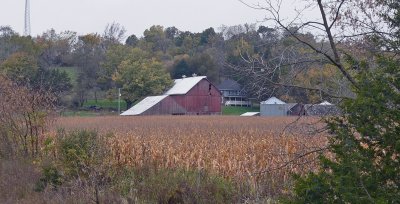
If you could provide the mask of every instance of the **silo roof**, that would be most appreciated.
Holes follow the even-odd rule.
[[[286,104],[286,103],[279,99],[275,97],[272,97],[267,100],[261,103],[264,104],[269,104],[267,105],[276,104]]]

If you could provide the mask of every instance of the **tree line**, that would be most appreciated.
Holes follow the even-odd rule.
[[[113,99],[117,98],[117,89],[121,88],[123,98],[129,106],[146,96],[160,94],[172,85],[172,80],[183,76],[204,75],[211,81],[216,84],[227,78],[231,78],[240,82],[248,95],[262,100],[274,95],[290,101],[312,102],[321,100],[322,95],[302,89],[290,88],[283,88],[255,79],[247,64],[251,61],[256,65],[254,59],[267,63],[271,67],[275,67],[281,71],[278,75],[273,73],[275,82],[283,83],[291,80],[291,74],[288,70],[295,69],[301,72],[301,85],[308,86],[321,86],[336,90],[340,88],[330,83],[326,83],[326,79],[332,78],[336,73],[332,71],[327,63],[317,57],[310,49],[296,41],[289,32],[282,29],[250,24],[231,26],[221,26],[217,31],[213,28],[209,28],[199,33],[186,32],[173,27],[166,28],[156,25],[145,30],[142,37],[131,35],[127,36],[126,31],[121,25],[114,23],[108,25],[102,34],[94,33],[79,35],[75,32],[70,31],[58,32],[52,29],[36,37],[26,36],[21,36],[6,25],[0,28],[0,72],[7,77],[24,85],[28,85],[33,88],[43,87],[57,94],[60,105],[71,107],[82,107],[84,103],[89,97],[93,99],[108,98]],[[327,43],[319,40],[311,32],[306,32],[301,36],[314,44]],[[308,60],[309,64],[295,67],[295,62],[301,60]],[[257,67],[250,68],[260,71],[265,64],[259,63]],[[65,67],[72,67],[73,74],[67,74]]]

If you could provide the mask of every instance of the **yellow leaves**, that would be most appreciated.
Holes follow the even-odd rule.
[[[327,93],[336,93],[334,92],[341,89],[339,88],[343,83],[342,76],[338,69],[334,65],[326,64],[322,66],[317,66],[315,65],[308,68],[298,74],[295,79],[295,84],[305,88],[318,89],[322,90]],[[307,92],[308,100],[313,103],[321,102],[321,98],[320,93],[314,92]]]
[[[166,87],[173,83],[169,75],[163,67],[162,63],[152,58],[149,59],[141,58],[139,59],[129,59],[122,61],[118,67],[117,71],[112,76],[113,80],[119,84],[123,86],[123,93],[122,95],[124,99],[128,99],[134,101],[147,96],[152,95],[157,95],[162,93]]]
[[[0,65],[0,74],[3,74],[9,77],[10,79],[18,81],[18,80],[22,81],[27,79],[30,77],[37,71],[38,67],[37,62],[34,57],[29,55],[25,53],[20,52],[18,53],[14,53],[1,64]]]
[[[233,50],[234,56],[238,56],[242,55],[244,56],[248,55],[249,56],[253,56],[254,52],[253,47],[252,45],[242,38],[240,41],[236,42],[236,47],[234,51]]]
[[[79,39],[80,40],[85,44],[90,45],[96,45],[100,44],[101,40],[101,36],[97,34],[88,34],[86,35],[80,36]]]

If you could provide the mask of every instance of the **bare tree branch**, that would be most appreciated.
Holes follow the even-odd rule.
[[[323,20],[322,24],[321,22],[310,21],[303,23],[293,32],[289,27],[294,25],[293,22],[297,19],[301,12],[298,12],[297,16],[287,25],[284,25],[283,21],[280,17],[280,7],[282,3],[281,1],[277,1],[278,6],[274,6],[270,0],[266,0],[266,6],[256,5],[251,5],[247,3],[242,0],[238,0],[248,7],[260,10],[264,10],[268,12],[272,18],[266,18],[266,20],[271,20],[275,21],[278,25],[286,31],[293,37],[297,40],[316,52],[317,53],[322,55],[329,60],[332,64],[338,68],[338,69],[343,75],[353,86],[357,88],[358,86],[353,77],[350,75],[341,62],[341,60],[331,31],[332,27],[335,23],[339,17],[339,13],[345,1],[343,0],[340,3],[336,12],[335,17],[329,26],[322,1],[323,0],[317,0],[318,5],[321,16]],[[298,31],[305,26],[311,26],[319,30],[323,30],[327,37],[333,54],[333,57],[328,54],[324,51],[315,47],[315,46],[305,40],[301,39],[298,34]],[[312,26],[313,24],[323,26],[323,29],[316,26]]]
[[[317,0],[320,10],[322,18],[323,18],[324,25],[326,29],[326,33],[329,39],[329,42],[333,51],[334,57],[334,63],[337,67],[342,73],[354,86],[358,88],[358,86],[357,84],[351,75],[347,72],[342,64],[337,50],[336,45],[333,38],[330,27],[329,28],[323,5],[322,4],[322,0]]]
[[[341,1],[338,7],[334,18],[333,17],[333,21],[332,21],[330,26],[329,27],[330,31],[332,28],[335,24],[339,18],[339,16],[341,8],[343,5],[345,1],[346,0],[341,0]]]

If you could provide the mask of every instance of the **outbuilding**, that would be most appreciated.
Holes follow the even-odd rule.
[[[221,92],[204,76],[198,76],[194,77],[190,77],[174,80],[174,86],[162,95],[158,96],[151,96],[147,97],[131,108],[120,115],[124,116],[153,115],[216,115],[221,114]]]
[[[322,116],[337,115],[341,113],[340,108],[335,105],[330,103],[326,101],[323,102],[319,104],[308,104],[304,105],[304,107],[305,115],[310,116]]]
[[[275,97],[272,97],[267,100],[260,103],[260,116],[287,116],[290,111],[292,107],[296,105],[295,103],[286,103]]]

